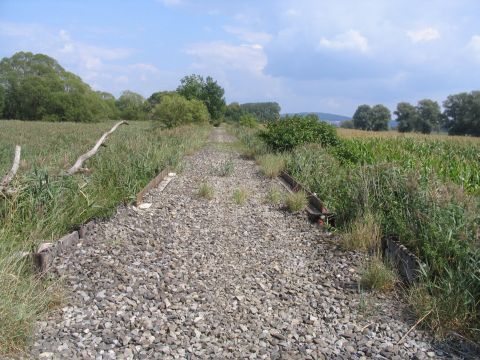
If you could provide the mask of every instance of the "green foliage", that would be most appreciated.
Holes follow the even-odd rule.
[[[394,270],[389,266],[384,263],[380,255],[375,255],[368,260],[361,270],[361,275],[360,284],[362,288],[367,289],[375,290],[384,292],[389,291],[393,289],[397,281],[397,276]]]
[[[242,187],[238,188],[236,188],[233,193],[233,198],[234,202],[238,205],[242,205],[246,202],[248,195],[248,193],[246,189]]]
[[[220,165],[220,167],[217,172],[219,176],[225,177],[233,175],[233,174],[235,170],[235,165],[232,159],[227,159],[229,160],[223,161]]]
[[[205,123],[209,121],[209,113],[204,103],[196,99],[188,100],[184,97],[175,93],[174,94],[163,95],[162,101],[155,106],[151,114],[151,118],[155,121],[157,121],[167,128],[171,128],[177,126],[192,123]]]
[[[201,183],[197,193],[199,197],[200,197],[204,198],[208,200],[212,200],[214,198],[215,194],[214,187],[206,182],[202,182],[204,183]]]
[[[225,119],[233,122],[237,123],[241,120],[240,119],[244,113],[239,103],[235,102],[231,103],[232,104],[227,105],[225,113]]]
[[[60,121],[91,122],[103,119],[113,118],[115,115],[104,99],[95,92],[77,76],[64,70],[57,61],[45,55],[26,52],[19,52],[8,58],[3,58],[0,63],[0,85],[5,93],[3,117],[11,119],[36,120],[42,119]]]
[[[336,130],[333,126],[325,122],[320,122],[317,115],[308,115],[304,116],[296,115],[288,116],[280,120],[268,123],[266,131],[262,132],[261,136],[270,147],[277,151],[287,151],[306,143],[319,143],[325,146],[334,146],[340,143]]]
[[[418,114],[416,108],[412,105],[406,102],[402,102],[397,105],[397,110],[393,113],[396,115],[398,124],[398,132],[410,132],[414,130],[418,121]]]
[[[129,90],[124,90],[116,103],[117,107],[120,112],[120,118],[127,120],[143,120],[147,117],[144,111],[144,104],[145,100],[142,95],[138,94]]]
[[[270,178],[274,178],[280,175],[280,173],[284,170],[285,166],[285,157],[281,154],[264,154],[266,155],[261,155],[257,157],[257,163],[259,164],[261,172],[266,176]]]
[[[250,114],[252,115],[261,122],[266,122],[275,121],[280,119],[280,114],[281,108],[279,104],[275,102],[258,102],[256,103],[249,103],[241,104],[240,108],[244,114]]]
[[[280,204],[283,198],[283,194],[281,190],[278,186],[271,186],[268,191],[265,198],[266,202],[267,202],[273,205],[277,205]]]
[[[435,101],[428,99],[424,99],[419,101],[416,108],[420,121],[420,123],[417,129],[421,132],[427,134],[431,132],[434,127],[438,132],[443,124],[443,118],[441,113],[439,104]]]
[[[307,194],[303,191],[297,191],[299,192],[288,193],[285,200],[285,203],[288,210],[289,211],[293,213],[299,212],[304,210],[308,204]]]
[[[258,122],[255,116],[247,113],[242,115],[239,120],[239,125],[251,128],[254,128],[258,126]]]
[[[450,135],[462,135],[466,134],[476,136],[480,136],[480,91],[473,91],[469,93],[461,93],[454,95],[449,95],[443,104],[444,110],[444,116],[448,130]]]
[[[371,107],[368,105],[360,105],[354,114],[353,119],[354,128],[359,129],[373,131],[377,131],[388,130],[388,124],[391,119],[391,114],[389,109],[382,105],[380,104]]]
[[[202,101],[207,108],[212,121],[218,121],[223,117],[225,110],[224,89],[220,86],[209,75],[205,80],[202,76],[193,74],[194,75],[186,76],[181,79],[181,85],[177,88],[177,92],[189,100],[196,99]]]
[[[162,101],[165,96],[170,95],[174,95],[178,93],[175,91],[160,91],[154,93],[146,100],[144,104],[145,110],[146,113],[150,114],[153,110],[157,104],[158,104]]]

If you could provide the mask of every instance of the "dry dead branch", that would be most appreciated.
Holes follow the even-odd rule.
[[[99,149],[103,144],[106,140],[108,136],[114,132],[120,125],[124,124],[128,125],[129,124],[125,121],[120,121],[113,126],[112,129],[102,135],[102,137],[100,138],[92,149],[79,157],[73,166],[67,171],[67,175],[72,175],[81,170],[82,170],[82,165],[84,161],[85,161],[96,154]]]
[[[7,187],[16,174],[19,168],[21,155],[21,146],[17,145],[16,144],[15,151],[15,152],[13,164],[11,170],[5,175],[0,184],[0,192],[1,192],[7,189]]]

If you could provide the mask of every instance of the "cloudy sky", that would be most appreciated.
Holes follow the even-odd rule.
[[[20,50],[44,53],[57,59],[66,69],[79,75],[95,89],[112,92],[116,97],[126,88],[148,97],[153,91],[175,89],[184,75],[194,73],[213,76],[226,89],[227,102],[279,101],[283,112],[320,111],[351,115],[359,104],[383,103],[393,109],[399,101],[415,102],[423,98],[431,98],[440,101],[452,93],[480,89],[480,0],[265,0],[224,1],[220,0],[177,0],[97,1],[0,0],[0,57],[9,56]]]

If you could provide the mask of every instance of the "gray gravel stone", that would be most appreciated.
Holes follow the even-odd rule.
[[[229,359],[320,359],[415,358],[438,357],[428,335],[415,328],[400,346],[396,341],[407,332],[412,323],[402,318],[404,306],[390,297],[358,293],[357,285],[361,254],[340,251],[333,236],[307,221],[305,214],[288,214],[280,207],[266,204],[264,200],[269,189],[276,181],[263,178],[253,162],[242,158],[239,154],[220,143],[233,140],[221,129],[214,129],[212,144],[187,159],[185,170],[175,178],[163,192],[152,190],[144,200],[153,205],[145,210],[121,206],[114,217],[104,222],[95,222],[89,238],[81,240],[69,254],[57,259],[53,267],[69,295],[69,301],[38,323],[35,342],[31,350],[31,358],[74,359],[176,359],[180,358]],[[208,201],[196,195],[200,182],[208,181],[215,188],[215,199]],[[249,190],[245,205],[236,205],[232,199],[233,191],[240,186]],[[222,177],[217,170],[230,158],[236,167],[233,176]]]

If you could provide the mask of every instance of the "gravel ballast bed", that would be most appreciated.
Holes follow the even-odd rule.
[[[31,352],[32,358],[61,359],[174,359],[193,358],[216,359],[262,358],[267,359],[416,359],[443,357],[443,353],[433,348],[427,333],[414,329],[401,345],[397,343],[413,324],[404,320],[405,307],[390,297],[360,293],[357,284],[361,256],[357,253],[340,251],[332,236],[307,221],[305,214],[289,214],[280,208],[264,203],[268,190],[276,181],[262,178],[253,161],[244,160],[232,150],[212,144],[187,159],[186,168],[161,192],[154,190],[143,201],[153,204],[147,211],[122,206],[111,220],[95,225],[94,234],[62,258],[56,259],[52,269],[54,277],[61,279],[67,296],[66,303],[38,323],[36,337]],[[196,195],[201,182],[207,182],[215,188],[215,197],[211,202]],[[234,190],[239,187],[247,189],[248,196],[245,205],[236,205],[232,198]],[[235,164],[234,175],[222,177],[216,171],[230,158]],[[214,129],[212,142],[225,142],[231,140],[221,129]]]

